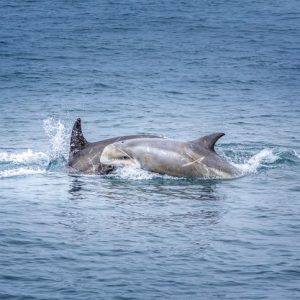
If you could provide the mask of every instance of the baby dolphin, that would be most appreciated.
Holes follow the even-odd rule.
[[[100,158],[101,164],[111,165],[116,167],[131,166],[164,175],[168,175],[176,177],[199,178],[231,178],[240,174],[239,170],[216,153],[214,149],[215,144],[220,137],[224,136],[224,133],[215,133],[192,141],[184,142],[169,139],[155,138],[142,138],[116,142],[105,147]]]
[[[121,136],[108,139],[96,142],[87,142],[82,132],[81,125],[81,120],[79,117],[75,122],[73,126],[70,142],[70,149],[69,153],[68,166],[72,168],[74,171],[83,173],[88,174],[106,174],[113,170],[113,166],[109,165],[102,164],[100,161],[100,157],[104,148],[110,144],[118,141],[122,141],[130,139],[159,137],[154,135],[137,135]]]

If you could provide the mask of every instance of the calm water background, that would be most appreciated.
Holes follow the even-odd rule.
[[[300,157],[300,12],[299,1],[94,1],[1,1],[0,8],[0,299],[300,299],[300,284]],[[214,131],[223,131],[227,134],[218,144],[218,151],[245,171],[245,177],[228,181],[212,181],[173,179],[125,169],[110,177],[70,175],[63,164],[67,157],[70,129],[76,117],[81,117],[86,138],[91,141],[118,135],[137,133],[155,133],[178,139],[189,140]]]

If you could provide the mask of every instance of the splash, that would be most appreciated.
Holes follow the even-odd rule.
[[[243,163],[237,164],[233,163],[244,175],[256,173],[264,169],[269,169],[278,167],[285,164],[294,164],[299,158],[295,151],[286,150],[282,150],[266,148],[260,151],[251,157]]]
[[[56,160],[59,158],[63,157],[67,157],[68,148],[67,141],[67,131],[65,126],[61,121],[51,117],[52,118],[48,118],[43,121],[43,127],[47,136],[49,137],[50,144],[50,148],[49,155],[51,159]]]
[[[18,176],[23,176],[27,175],[40,174],[50,171],[62,169],[65,165],[68,150],[67,145],[67,131],[65,125],[60,120],[56,120],[53,118],[48,118],[43,121],[43,127],[47,136],[48,136],[50,144],[50,148],[47,153],[41,152],[36,152],[31,149],[18,153],[0,152],[0,178],[8,178]]]

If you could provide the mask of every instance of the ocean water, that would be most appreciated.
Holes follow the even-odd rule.
[[[186,1],[89,0],[85,1],[2,1],[0,6],[0,299],[237,299],[300,299],[300,293],[300,52],[300,1],[233,1]],[[77,117],[81,117],[84,135],[89,142],[119,135],[142,133],[158,134],[181,140],[190,140],[215,131],[227,133],[217,144],[218,152],[243,170],[244,177],[232,180],[191,180],[162,176],[129,169],[118,170],[115,174],[102,177],[70,174],[66,166],[71,126]]]

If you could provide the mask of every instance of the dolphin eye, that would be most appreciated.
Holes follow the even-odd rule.
[[[127,160],[131,157],[128,156],[123,156],[122,159]]]

